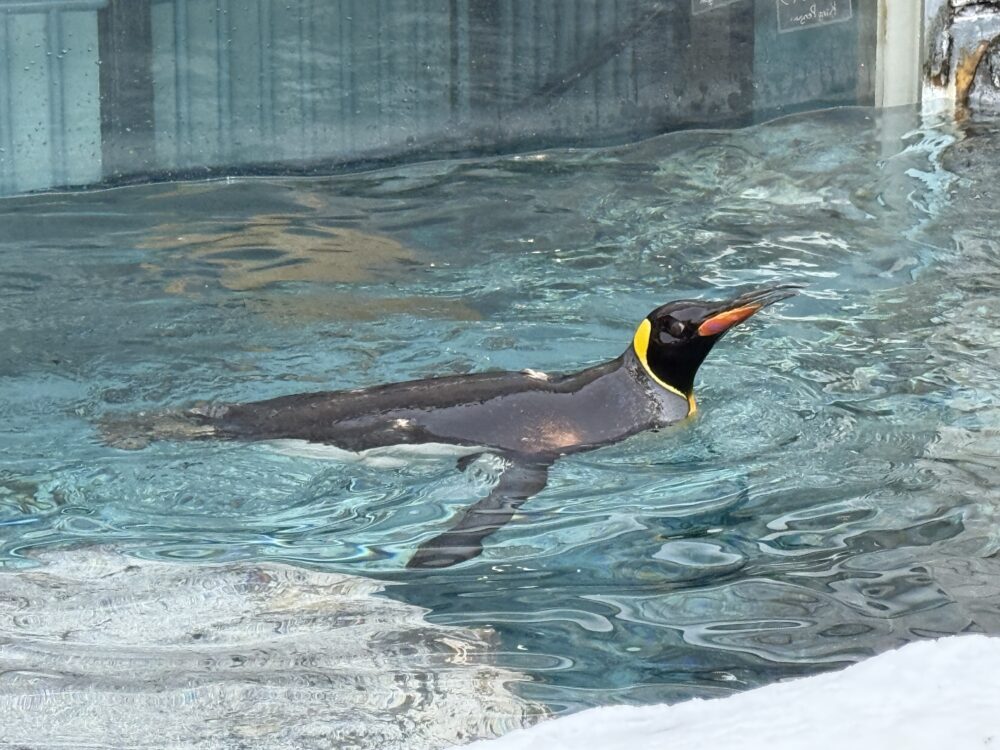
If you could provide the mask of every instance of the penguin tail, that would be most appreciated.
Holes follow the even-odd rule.
[[[150,442],[165,440],[172,441],[205,439],[219,437],[216,427],[211,423],[210,408],[196,407],[191,409],[153,412],[141,412],[125,415],[118,414],[106,415],[99,421],[98,427],[102,442],[112,447],[124,450],[139,450],[146,447]]]

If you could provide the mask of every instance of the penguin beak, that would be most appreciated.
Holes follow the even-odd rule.
[[[717,336],[749,318],[757,312],[767,306],[795,295],[802,286],[798,284],[783,284],[754,290],[722,303],[701,322],[697,330],[698,336]]]

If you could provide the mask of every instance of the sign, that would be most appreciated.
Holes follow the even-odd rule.
[[[696,15],[714,10],[741,1],[739,0],[692,0],[692,15]]]
[[[802,30],[847,21],[852,18],[852,0],[777,0],[778,22],[778,30],[783,33]]]

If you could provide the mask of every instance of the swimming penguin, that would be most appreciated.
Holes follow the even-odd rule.
[[[677,423],[695,412],[694,375],[713,346],[729,329],[769,305],[794,295],[798,286],[787,284],[753,290],[724,302],[681,300],[658,307],[641,321],[627,350],[617,358],[571,374],[551,375],[533,371],[481,373],[404,382],[361,389],[291,395],[255,402],[193,408],[173,417],[173,426],[150,430],[149,438],[213,438],[262,441],[303,440],[357,453],[377,451],[392,446],[426,450],[442,444],[467,457],[490,453],[501,456],[506,466],[491,493],[460,513],[449,530],[421,544],[407,564],[411,568],[439,568],[466,561],[481,553],[484,539],[508,522],[526,500],[546,487],[548,469],[559,457],[613,443],[643,431]]]

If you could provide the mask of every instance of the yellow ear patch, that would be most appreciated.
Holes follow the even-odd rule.
[[[651,324],[649,320],[644,318],[636,330],[633,341],[633,348],[637,356],[648,371],[647,354],[649,340],[651,329]]]
[[[633,337],[633,348],[636,355],[647,374],[659,385],[670,392],[688,401],[688,415],[693,414],[696,410],[693,394],[685,394],[678,389],[659,378],[652,370],[648,362],[647,355],[651,330],[651,322],[645,317],[638,327]]]

